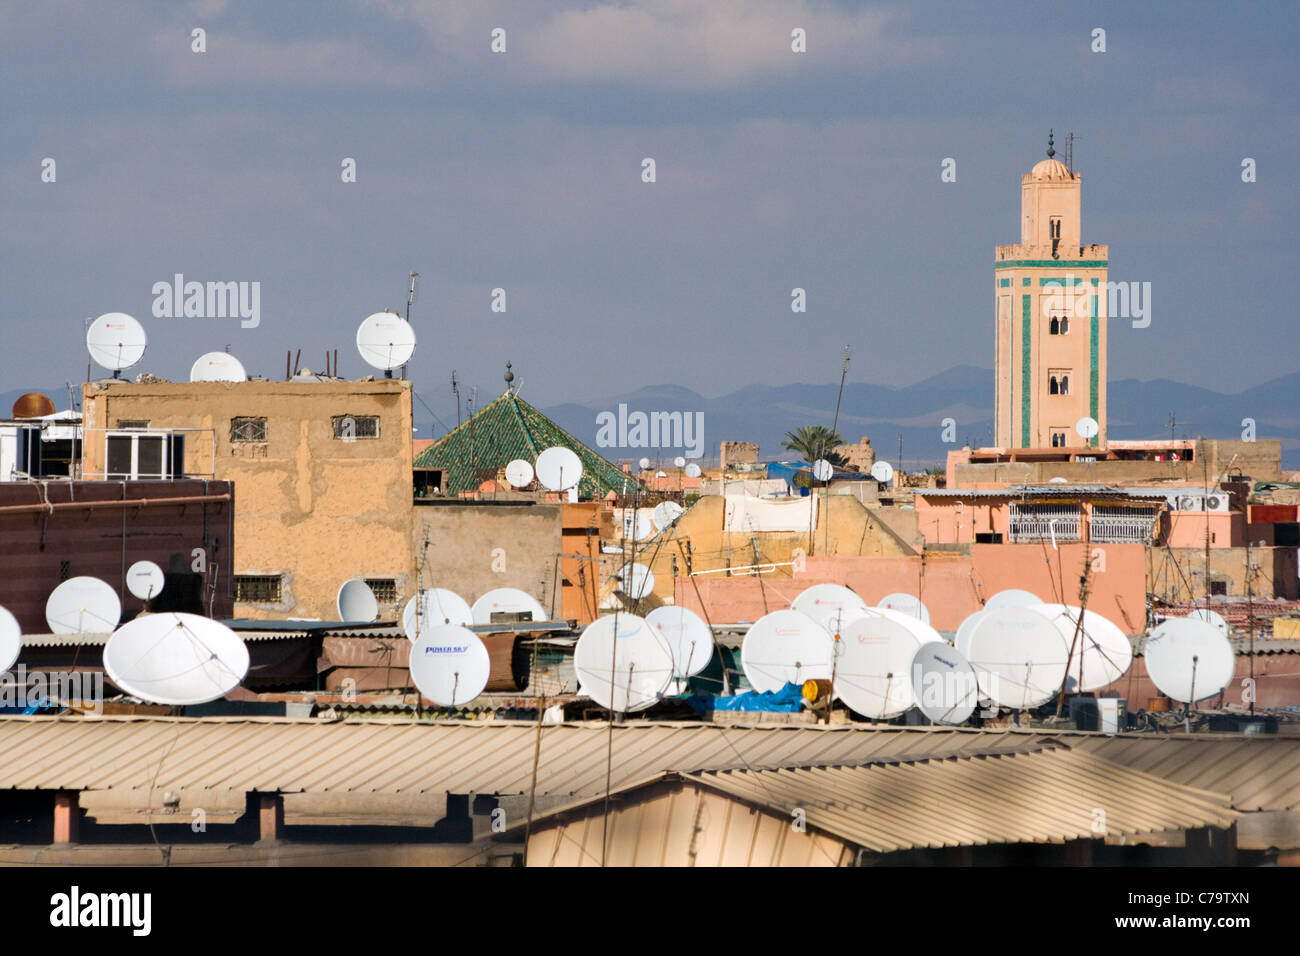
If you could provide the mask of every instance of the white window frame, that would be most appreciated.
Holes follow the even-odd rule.
[[[112,476],[120,473],[109,470],[109,444],[113,438],[122,438],[131,442],[131,469],[126,478],[117,480],[167,480],[172,478],[174,471],[173,464],[170,460],[172,442],[169,440],[173,432],[162,430],[112,430],[105,433],[105,447],[104,465],[106,474]],[[141,475],[139,467],[139,442],[141,438],[156,439],[162,443],[162,473]]]

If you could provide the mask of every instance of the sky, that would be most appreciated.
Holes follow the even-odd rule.
[[[135,315],[150,337],[140,370],[183,381],[198,354],[228,348],[255,374],[282,378],[287,350],[315,369],[336,348],[342,375],[377,374],[355,352],[355,329],[370,312],[405,309],[409,271],[421,273],[410,316],[419,342],[409,372],[425,404],[447,415],[451,374],[484,400],[500,393],[507,359],[525,398],[544,407],[673,382],[713,398],[751,383],[838,382],[843,345],[854,348],[849,380],[903,386],[961,364],[992,367],[993,247],[1019,241],[1019,177],[1044,156],[1048,130],[1075,132],[1074,165],[1083,178],[1083,242],[1109,243],[1110,279],[1151,283],[1151,325],[1110,324],[1110,378],[1166,378],[1233,392],[1298,369],[1294,344],[1300,82],[1295,65],[1300,9],[1295,3],[833,3],[808,0],[733,0],[602,3],[389,0],[100,4],[0,2],[0,391],[86,380],[86,322],[107,311]],[[257,327],[232,317],[156,317],[154,285],[185,281],[259,283]],[[807,313],[791,312],[792,289],[805,289]],[[943,160],[956,160],[956,181],[941,182]],[[791,51],[794,29],[806,32],[806,53]],[[1244,159],[1254,159],[1256,182],[1242,182]],[[655,182],[643,182],[644,159],[654,159]],[[1095,29],[1105,30],[1105,52],[1093,52]],[[491,50],[499,27],[506,52]]]

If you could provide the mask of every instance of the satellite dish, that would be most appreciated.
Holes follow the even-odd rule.
[[[1044,603],[1038,596],[1026,590],[1012,588],[997,592],[988,599],[984,606],[986,610],[996,609],[1002,607],[1018,606],[1025,607],[1039,605]]]
[[[819,481],[827,481],[831,478],[834,469],[831,463],[824,459],[818,459],[812,466],[812,473],[814,478]]]
[[[664,501],[654,507],[651,517],[656,528],[662,531],[670,527],[684,512],[683,506],[673,501]]]
[[[650,567],[634,562],[624,568],[617,576],[621,584],[620,588],[629,598],[640,599],[651,593],[654,589],[655,579]]]
[[[889,619],[901,625],[912,633],[917,639],[919,644],[943,640],[942,636],[931,625],[907,612],[883,607],[876,607],[868,610],[868,614]]]
[[[340,622],[371,623],[378,618],[379,604],[372,590],[363,578],[358,577],[347,580],[339,588],[336,599],[336,603]]]
[[[512,487],[522,489],[531,484],[534,479],[534,471],[531,463],[523,459],[514,459],[507,464],[505,470],[505,478]]]
[[[1066,478],[1060,477],[1054,477],[1049,479],[1049,483],[1056,484],[1067,484],[1068,482]]]
[[[149,600],[155,597],[162,591],[165,581],[164,573],[156,563],[146,560],[142,560],[134,563],[128,568],[126,577],[127,587],[130,593],[141,600]]]
[[[975,627],[983,617],[986,611],[980,610],[968,616],[962,621],[954,635],[952,646],[965,657],[969,657],[969,639]]]
[[[918,707],[924,716],[937,724],[958,725],[966,722],[973,713],[978,703],[978,684],[975,672],[963,654],[945,642],[931,642],[921,646],[914,655],[911,667],[912,684]]]
[[[490,673],[490,657],[482,640],[465,626],[444,623],[432,627],[423,632],[411,647],[408,667],[412,680],[422,695],[441,707],[456,707],[476,699],[486,687]]]
[[[668,643],[674,663],[674,677],[682,680],[700,673],[709,664],[714,652],[713,636],[706,622],[688,608],[672,605],[665,605],[653,609],[645,617],[647,623],[658,629]]]
[[[192,366],[190,373],[190,382],[211,382],[215,381],[234,382],[243,382],[247,380],[245,368],[237,358],[225,352],[209,352],[199,357]]]
[[[1201,620],[1214,626],[1225,638],[1229,636],[1229,629],[1226,620],[1214,610],[1199,608],[1193,610],[1186,616],[1188,619]]]
[[[421,590],[418,596],[410,598],[404,608],[402,620],[404,634],[413,642],[433,627],[448,624],[467,626],[475,622],[470,605],[454,591],[438,588]]]
[[[834,641],[830,633],[814,619],[796,610],[789,609],[774,611],[762,617],[751,626],[743,639],[741,654],[743,671],[751,686],[760,692],[781,690],[787,682],[799,685],[810,679],[830,679],[832,675]]]
[[[22,649],[21,628],[15,616],[6,608],[0,605],[0,673],[8,671],[18,659]]]
[[[656,532],[656,528],[650,511],[638,509],[636,510],[625,510],[623,514],[623,537],[638,541],[652,537]]]
[[[1172,618],[1159,625],[1147,639],[1144,651],[1148,675],[1164,695],[1188,704],[1216,695],[1227,686],[1235,673],[1235,657],[1231,644],[1213,625],[1205,621],[1188,618]]]
[[[51,592],[46,605],[46,619],[52,634],[107,633],[115,629],[121,617],[121,602],[115,590],[105,582],[95,577],[79,576],[63,582]]]
[[[912,661],[921,644],[913,634],[899,623],[884,617],[866,616],[851,622],[835,645],[836,657],[833,677],[834,695],[860,716],[873,719],[888,719],[900,715],[915,704],[911,675]]]
[[[1132,645],[1123,631],[1110,620],[1095,612],[1068,605],[1052,603],[1041,603],[1030,607],[1053,622],[1065,643],[1067,651],[1074,645],[1074,657],[1070,660],[1066,682],[1067,690],[1078,692],[1092,692],[1112,684],[1126,673],[1132,663]],[[1074,639],[1081,615],[1084,621],[1077,646]]]
[[[1099,432],[1099,424],[1094,418],[1084,416],[1076,422],[1075,429],[1078,435],[1086,440],[1097,436]]]
[[[388,372],[408,362],[413,354],[416,344],[416,337],[412,326],[400,316],[387,312],[378,312],[365,318],[357,330],[356,345],[363,360],[372,367]]]
[[[562,446],[553,446],[542,451],[536,461],[536,477],[546,489],[553,491],[563,491],[577,486],[582,476],[583,468],[581,461],[577,454],[570,449]]]
[[[532,621],[545,621],[549,619],[546,611],[538,601],[526,592],[515,588],[504,587],[490,590],[481,596],[471,607],[474,624],[492,624],[491,615],[495,613],[529,613]]]
[[[574,650],[574,666],[583,690],[600,706],[622,713],[643,710],[661,699],[673,679],[675,666],[672,650],[662,632],[642,618],[624,611],[598,618],[585,628]]]
[[[97,364],[114,372],[115,379],[119,372],[138,363],[144,354],[147,338],[145,331],[138,321],[126,313],[114,312],[99,316],[88,328],[86,338],[87,348],[91,357]]]
[[[685,466],[685,475],[690,478],[698,478],[701,474],[701,470],[699,465],[693,462],[691,462]]]
[[[884,461],[878,461],[871,468],[871,476],[877,481],[883,483],[888,483],[892,481],[894,474],[894,470],[888,462]]]
[[[896,592],[886,596],[879,601],[876,606],[881,609],[888,609],[912,616],[928,625],[930,621],[930,614],[925,604],[916,596],[902,592]]]
[[[1059,691],[1065,677],[1068,650],[1058,631],[1045,616],[1029,607],[1005,607],[986,611],[970,635],[968,657],[977,677],[980,690],[997,704],[1019,710],[1036,707],[1052,699]]]
[[[686,461],[685,457],[681,456],[674,457],[674,466],[678,468],[682,468],[686,465]]]
[[[638,464],[641,470],[647,470],[650,466],[651,463],[649,458],[644,457],[639,460]]]
[[[791,609],[807,616],[823,626],[830,633],[841,633],[846,624],[867,614],[867,605],[860,596],[845,586],[834,584],[821,584],[808,587],[797,595],[791,605]]]
[[[138,617],[115,631],[104,648],[103,661],[105,672],[113,684],[128,694],[153,703],[172,705],[198,704],[222,698],[240,684],[249,669],[249,653],[243,640],[225,624],[194,614],[175,612],[165,612]]]

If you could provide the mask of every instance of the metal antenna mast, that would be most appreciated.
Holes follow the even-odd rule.
[[[408,293],[408,298],[405,313],[405,320],[409,325],[410,317],[410,308],[415,292],[416,280],[420,274],[414,271],[410,271],[410,281]],[[407,367],[405,362],[402,367],[401,377],[406,380],[407,374]]]
[[[842,372],[836,409],[832,427],[832,434],[836,431],[844,386],[850,361],[850,346],[845,344],[842,362]]]

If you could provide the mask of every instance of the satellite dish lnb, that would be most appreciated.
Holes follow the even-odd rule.
[[[392,377],[392,370],[408,362],[413,354],[416,344],[416,339],[412,326],[400,316],[386,311],[369,315],[359,326],[356,339],[357,348],[363,360],[374,368],[383,370],[388,378]]]
[[[190,382],[247,382],[247,373],[241,362],[235,357],[225,352],[210,352],[201,356],[193,363],[190,373]]]
[[[1095,419],[1085,416],[1077,421],[1075,427],[1077,434],[1085,440],[1089,440],[1098,435],[1099,431],[1099,424]]]
[[[102,367],[112,370],[114,378],[119,378],[121,370],[134,366],[141,360],[145,350],[147,339],[145,331],[138,321],[126,313],[114,312],[101,315],[88,328],[86,338],[88,352],[93,360]]]

